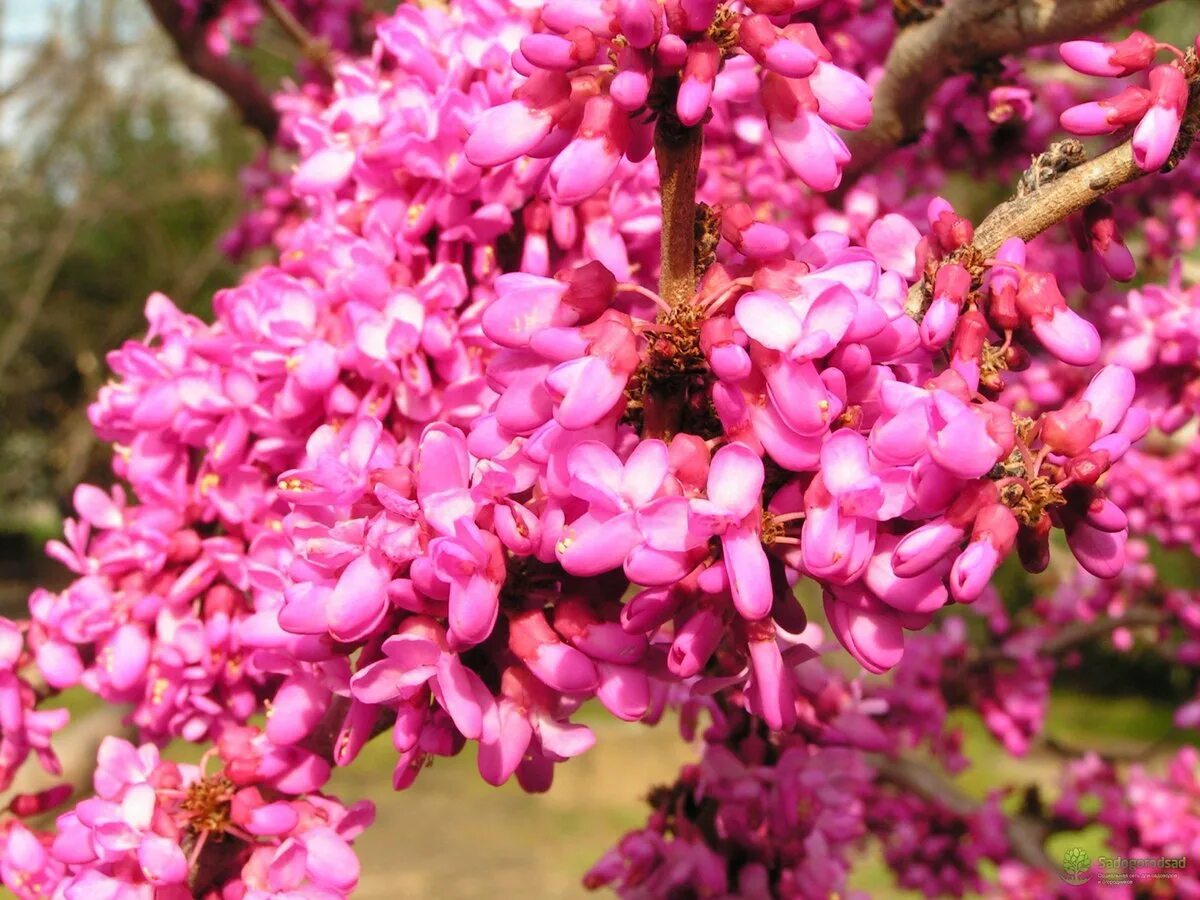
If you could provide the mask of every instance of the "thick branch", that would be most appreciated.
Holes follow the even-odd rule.
[[[888,54],[882,78],[875,88],[872,120],[867,128],[850,136],[847,141],[852,154],[850,173],[864,172],[894,148],[918,138],[923,127],[926,105],[944,80],[1009,54],[1036,46],[1063,41],[1096,33],[1162,0],[948,0],[944,8],[927,21],[902,29]]]
[[[965,817],[979,812],[980,805],[938,772],[914,760],[902,758],[881,758],[873,761],[881,779],[930,801],[942,804],[954,814]],[[1047,823],[1025,815],[1007,816],[1006,833],[1014,856],[1029,866],[1043,871],[1054,869],[1044,850],[1044,842],[1051,830]]]
[[[172,40],[182,61],[192,73],[212,84],[224,93],[239,111],[244,122],[258,131],[269,141],[273,139],[279,124],[279,117],[270,97],[251,70],[228,57],[217,56],[207,48],[203,26],[199,24],[188,26],[184,24],[182,5],[175,0],[147,0],[150,11]]]

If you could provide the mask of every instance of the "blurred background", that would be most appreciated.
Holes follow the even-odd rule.
[[[59,532],[75,483],[109,483],[108,448],[93,440],[85,408],[107,376],[105,352],[142,329],[142,306],[149,292],[162,290],[186,310],[206,318],[213,291],[234,281],[244,264],[231,263],[218,248],[219,237],[238,221],[242,193],[238,173],[261,149],[261,139],[238,122],[217,91],[188,73],[140,0],[0,0],[0,615],[19,616],[32,587],[65,585],[65,573],[43,556],[42,544]],[[363,897],[576,897],[581,874],[623,831],[644,821],[642,798],[653,784],[669,781],[694,751],[679,741],[672,722],[658,729],[630,727],[597,713],[585,718],[599,732],[596,750],[558,770],[559,783],[548,796],[528,798],[512,785],[495,791],[472,774],[472,757],[441,761],[405,795],[388,791],[392,749],[383,741],[368,749],[360,766],[336,776],[346,799],[368,796],[379,803],[381,824],[362,839]],[[1172,674],[1138,656],[1097,660],[1053,695],[1049,731],[1068,745],[1131,750],[1175,742],[1170,723]],[[967,748],[977,766],[960,783],[980,798],[995,775],[1047,782],[1055,766],[1036,752],[1020,764],[996,750],[977,720],[963,714]],[[295,64],[295,45],[269,30],[249,61],[275,82]],[[888,896],[899,896],[881,866],[867,863],[855,883]],[[1163,11],[1163,24],[1195,14],[1195,0],[1180,0]]]
[[[143,328],[141,309],[148,292],[161,289],[189,311],[201,312],[215,288],[231,283],[237,271],[218,249],[217,238],[236,221],[240,193],[237,173],[255,152],[256,140],[230,115],[217,91],[187,74],[139,0],[5,0],[0,3],[0,325],[0,607],[8,615],[25,603],[31,581],[61,581],[61,575],[43,559],[41,544],[57,532],[73,486],[83,479],[106,479],[108,450],[93,441],[85,407],[106,377],[104,353]]]

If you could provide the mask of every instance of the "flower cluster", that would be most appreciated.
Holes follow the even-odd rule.
[[[1124,302],[1111,308],[1106,326],[1109,347],[1107,359],[1131,369],[1139,378],[1139,396],[1153,413],[1156,427],[1168,433],[1177,431],[1200,414],[1200,287],[1185,288],[1177,268],[1166,285],[1151,284],[1128,292]]]
[[[709,733],[701,761],[684,769],[676,783],[653,790],[649,798],[652,811],[646,827],[629,833],[593,867],[584,879],[588,888],[613,887],[622,897],[647,898],[671,895],[825,897],[843,890],[854,846],[865,834],[864,820],[873,773],[860,752],[849,748],[775,747],[736,719],[721,726],[728,734]]]
[[[21,628],[9,619],[0,617],[0,790],[7,790],[17,773],[32,752],[47,772],[57,775],[61,773],[61,765],[50,743],[52,735],[67,725],[68,715],[64,709],[37,709],[40,698],[34,685],[30,683],[22,669],[29,661]]]
[[[49,896],[74,897],[96,892],[103,896],[180,898],[202,896],[272,897],[277,896],[348,897],[358,882],[359,864],[350,845],[373,818],[373,806],[365,802],[349,807],[314,791],[320,785],[279,759],[269,766],[256,752],[256,739],[246,731],[232,734],[195,766],[163,760],[154,745],[135,746],[117,738],[106,738],[97,753],[93,795],[57,818],[57,834],[41,836],[18,824],[0,836],[0,867],[6,885],[23,900]],[[223,767],[211,774],[206,770],[214,754]]]
[[[781,10],[761,3],[742,11],[712,2],[636,0],[608,5],[553,3],[542,9],[541,30],[522,39],[513,64],[527,78],[510,102],[493,108],[480,120],[465,148],[469,160],[488,167],[526,156],[552,160],[547,173],[550,197],[559,203],[576,204],[594,195],[611,180],[623,157],[638,162],[652,149],[654,122],[663,119],[671,129],[700,126],[710,113],[722,65],[743,56],[753,61],[754,70],[739,65],[739,75],[757,80],[759,99],[774,146],[804,183],[819,191],[837,187],[850,154],[834,128],[860,129],[870,120],[870,90],[861,78],[836,64],[814,26],[806,21],[778,26]],[[785,9],[793,14],[818,3],[803,0]]]
[[[867,826],[881,840],[886,864],[895,871],[897,885],[925,896],[960,896],[983,892],[986,882],[981,872],[981,863],[1006,861],[1011,851],[1005,830],[1006,820],[999,807],[999,799],[993,796],[976,812],[966,815],[954,812],[938,801],[924,800],[911,793],[895,792],[884,787],[865,800]]]
[[[1132,143],[1134,161],[1143,170],[1156,170],[1166,165],[1175,147],[1188,98],[1189,77],[1195,74],[1195,57],[1189,58],[1179,48],[1157,41],[1145,32],[1135,31],[1119,42],[1069,41],[1059,47],[1063,60],[1079,73],[1108,78],[1119,78],[1147,71],[1147,87],[1129,85],[1112,97],[1075,106],[1063,112],[1061,121],[1064,128],[1078,135],[1110,134],[1135,125]],[[1165,50],[1175,56],[1170,62],[1158,64],[1154,61]]]
[[[53,769],[48,735],[63,725],[19,667],[34,664],[49,693],[79,685],[111,704],[128,704],[143,747],[110,740],[100,750],[93,796],[59,818],[57,838],[12,821],[0,827],[0,876],[21,895],[345,896],[358,880],[351,842],[371,816],[316,792],[370,740],[390,731],[396,789],[411,785],[428,760],[476,744],[481,777],[545,791],[557,764],[589,750],[597,736],[574,716],[591,699],[620,720],[655,722],[677,705],[688,736],[709,716],[702,760],[652,797],[648,827],[626,837],[587,877],[627,895],[824,896],[843,889],[854,849],[873,834],[902,885],[931,893],[985,890],[985,860],[998,866],[1001,885],[1036,893],[1034,872],[1009,840],[997,795],[980,806],[930,796],[899,777],[907,750],[929,751],[951,772],[966,765],[951,709],[970,706],[1010,754],[1023,755],[1042,730],[1064,632],[1154,598],[1163,630],[1184,633],[1177,661],[1200,659],[1200,616],[1192,593],[1162,591],[1132,530],[1196,546],[1194,450],[1143,439],[1153,426],[1177,433],[1196,413],[1195,291],[1175,279],[1117,296],[1143,257],[1121,198],[1092,202],[1063,232],[981,248],[971,222],[941,197],[947,166],[930,166],[913,185],[897,172],[854,173],[840,130],[862,130],[893,27],[885,4],[624,0],[526,5],[458,0],[447,5],[405,5],[377,22],[371,54],[327,56],[327,75],[280,96],[281,139],[299,158],[286,177],[259,165],[246,182],[265,202],[229,246],[276,244],[280,256],[214,298],[211,324],[151,296],[147,335],[109,354],[113,375],[89,413],[127,488],[79,487],[65,537],[49,550],[78,577],[66,590],[33,594],[28,625],[1,624],[4,687],[0,768],[5,778],[33,750]],[[1037,95],[1033,76],[1006,62],[984,82],[964,74],[937,94],[920,152],[1007,170],[1045,140],[1073,88]],[[1064,124],[1084,132],[1132,126],[1138,165],[1158,169],[1173,153],[1194,59],[1138,33],[1119,43],[1068,42],[1062,56],[1081,72],[1117,78],[1150,68],[1150,86],[1062,113]],[[1125,790],[1100,773],[1124,847],[1163,851],[1191,835],[1183,762],[1164,781],[1138,772]],[[1016,611],[1004,608],[992,580],[1012,555],[1028,573],[1048,571],[1056,530],[1083,571]],[[337,47],[358,4],[293,2],[283,7]],[[258,15],[258,3],[189,4],[189,13],[241,41]],[[162,761],[155,748],[175,738],[215,745],[198,767]],[[1025,193],[1080,160],[1036,160]],[[1129,810],[1144,801],[1173,819],[1164,833]],[[815,658],[841,646],[857,664],[849,676]],[[20,818],[62,801],[56,794],[13,802]],[[1093,303],[1068,302],[1076,284],[1097,294]]]
[[[1055,815],[1077,826],[1096,823],[1108,828],[1114,853],[1135,861],[1161,858],[1175,859],[1193,854],[1200,848],[1200,819],[1197,815],[1198,782],[1197,773],[1200,760],[1194,747],[1185,747],[1172,756],[1161,774],[1153,774],[1141,765],[1132,765],[1127,772],[1091,753],[1069,766],[1054,810]],[[1172,874],[1169,890],[1172,896],[1191,896],[1200,891],[1200,881],[1185,866]],[[1148,882],[1154,873],[1141,865],[1134,865],[1132,884],[1113,887],[1113,897],[1133,897],[1137,884]]]

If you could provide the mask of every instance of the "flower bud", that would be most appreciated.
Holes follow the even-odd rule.
[[[1141,31],[1134,31],[1125,39],[1115,42],[1102,42],[1082,40],[1064,42],[1059,48],[1062,59],[1070,67],[1081,73],[1095,76],[1116,78],[1123,77],[1145,69],[1153,62],[1158,46],[1153,37]]]

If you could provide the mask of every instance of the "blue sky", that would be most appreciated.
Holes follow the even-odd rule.
[[[4,19],[2,26],[6,41],[24,42],[37,38],[43,34],[49,22],[52,10],[60,5],[60,0],[8,0],[4,6]]]

